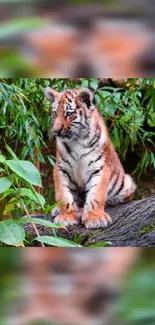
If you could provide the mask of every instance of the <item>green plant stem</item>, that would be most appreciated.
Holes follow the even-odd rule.
[[[55,237],[57,237],[56,233],[54,229],[52,229]]]
[[[30,219],[31,217],[22,199],[20,198],[19,198],[22,205],[26,214]],[[38,237],[40,237],[40,235],[35,224],[33,222],[32,225]],[[40,246],[45,247],[43,243],[40,244],[42,245]]]
[[[18,197],[23,207],[26,214],[30,219],[31,217],[23,201],[20,196]],[[32,222],[32,227],[33,227],[38,237],[40,237],[40,235],[35,224],[33,223]],[[42,245],[40,246],[45,247],[43,243],[40,244]],[[13,184],[14,189],[17,190],[15,186]],[[19,189],[21,188],[19,187],[17,183],[18,190]]]

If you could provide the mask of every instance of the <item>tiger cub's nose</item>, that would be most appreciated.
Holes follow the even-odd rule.
[[[62,130],[62,127],[61,129],[57,129],[53,128],[52,133],[55,137],[56,136],[60,134]]]
[[[56,122],[58,123],[54,123],[53,127],[53,131],[52,129],[53,132],[53,135],[57,135],[60,134],[63,128],[63,124],[59,121]]]

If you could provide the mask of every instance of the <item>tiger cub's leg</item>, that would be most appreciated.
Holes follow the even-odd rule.
[[[121,203],[125,203],[131,201],[133,197],[134,193],[136,189],[136,186],[133,180],[130,175],[126,174],[124,174],[121,180],[121,182],[114,183],[113,185],[111,184],[109,184],[108,196],[107,203],[113,206],[114,206]]]
[[[60,223],[66,226],[77,224],[79,223],[78,208],[75,202],[73,195],[70,190],[70,181],[67,174],[62,172],[57,166],[55,166],[54,171],[55,192],[56,198],[56,202],[63,201],[59,206],[57,210],[59,214],[55,217],[54,222],[56,223]]]
[[[105,214],[104,207],[106,202],[107,196],[108,187],[110,175],[110,171],[108,166],[105,166],[104,168],[97,173],[93,174],[90,180],[87,181],[87,188],[85,189],[89,190],[86,200],[85,204],[84,209],[82,220],[86,228],[90,229],[95,228],[105,227],[110,223],[112,222],[111,218],[106,212]]]

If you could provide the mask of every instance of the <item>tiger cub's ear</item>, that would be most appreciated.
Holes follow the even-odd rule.
[[[50,87],[46,87],[44,93],[45,95],[51,102],[52,103],[57,100],[59,96],[59,92],[58,92]]]
[[[78,92],[79,99],[84,103],[86,104],[87,108],[91,110],[92,112],[95,108],[95,104],[96,104],[94,95],[93,94],[88,88],[84,87],[83,87],[79,89]]]

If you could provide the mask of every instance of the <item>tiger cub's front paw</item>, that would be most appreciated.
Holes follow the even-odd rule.
[[[63,224],[64,226],[68,226],[77,224],[79,223],[79,219],[77,215],[75,214],[77,213],[69,213],[71,214],[67,213],[69,214],[65,213],[67,214],[60,214],[55,217],[54,222],[57,223]]]
[[[102,228],[109,226],[107,225],[112,223],[112,220],[110,216],[101,209],[98,209],[93,211],[84,212],[82,219],[83,224],[84,224],[87,229]]]

